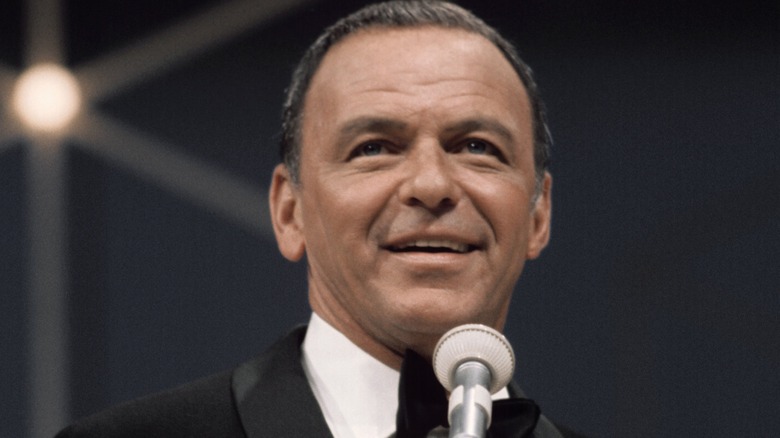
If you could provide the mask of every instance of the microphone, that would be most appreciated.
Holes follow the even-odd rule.
[[[510,344],[502,334],[492,328],[479,324],[466,324],[454,328],[444,334],[435,347],[432,360],[435,374],[440,382],[450,393],[448,415],[450,426],[449,438],[483,438],[491,422],[492,408],[491,394],[495,393],[507,385],[512,377],[515,365],[514,353]]]

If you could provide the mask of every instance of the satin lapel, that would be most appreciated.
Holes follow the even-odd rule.
[[[542,414],[540,416],[533,434],[533,438],[564,438],[563,436],[553,424],[553,423]],[[527,398],[526,396],[518,384],[513,379],[508,386],[510,397],[521,398]]]
[[[509,392],[509,396],[513,398],[527,398],[526,396],[520,387],[515,380],[511,380],[507,386],[508,392]]]
[[[302,325],[277,342],[261,356],[236,368],[233,374],[232,389],[239,416],[248,438],[256,438],[274,436],[308,436],[315,437],[332,436],[311,389],[302,367],[300,347],[305,335],[306,327]]]

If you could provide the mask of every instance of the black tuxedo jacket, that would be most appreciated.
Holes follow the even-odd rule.
[[[171,390],[128,402],[86,418],[61,431],[56,438],[79,437],[234,437],[249,438],[272,437],[328,437],[332,436],[301,366],[301,345],[307,328],[301,326],[277,342],[261,356],[234,369],[199,380]],[[541,416],[533,438],[559,438],[564,436],[545,418]]]

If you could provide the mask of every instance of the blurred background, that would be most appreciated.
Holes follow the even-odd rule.
[[[295,325],[309,319],[304,265],[287,263],[278,253],[267,218],[266,191],[277,156],[279,108],[294,63],[323,27],[364,3],[355,1],[295,0],[2,0],[0,16],[0,437],[46,437],[73,420],[113,404],[231,367],[254,356]],[[780,435],[780,267],[780,20],[777,1],[465,1],[459,1],[516,42],[524,58],[534,69],[548,108],[553,137],[554,213],[552,243],[539,260],[529,264],[517,288],[507,329],[519,360],[516,378],[549,417],[593,437],[730,436],[770,437]]]

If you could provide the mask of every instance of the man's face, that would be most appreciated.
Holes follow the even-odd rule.
[[[286,257],[297,261],[305,252],[309,267],[310,300],[315,311],[353,340],[370,339],[399,354],[409,347],[428,352],[444,331],[463,323],[480,323],[502,329],[513,289],[526,260],[535,258],[547,243],[550,212],[550,178],[547,174],[540,197],[534,203],[533,131],[529,103],[520,79],[498,49],[483,37],[463,31],[431,27],[406,29],[372,29],[349,36],[329,50],[312,81],[303,111],[300,185],[292,184],[282,165],[276,170],[272,192],[272,214],[281,250]]]

